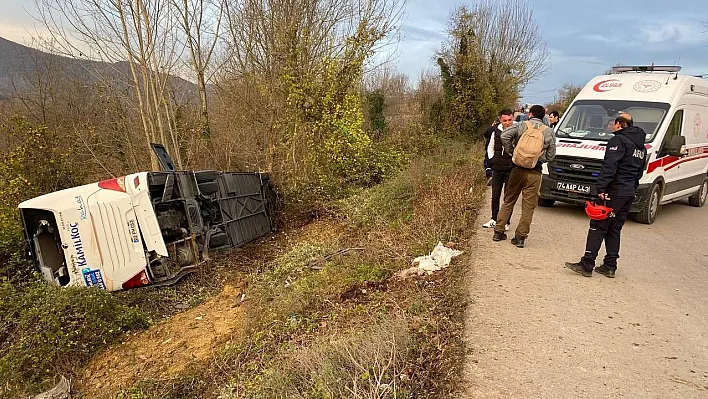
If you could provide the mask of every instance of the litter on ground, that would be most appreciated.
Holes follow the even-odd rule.
[[[452,258],[460,255],[464,252],[447,247],[440,242],[439,242],[430,254],[428,255],[416,257],[412,262],[413,266],[398,273],[399,278],[404,279],[414,275],[429,275],[448,267]]]

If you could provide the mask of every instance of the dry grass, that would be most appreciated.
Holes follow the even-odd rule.
[[[485,189],[479,147],[459,142],[450,142],[411,164],[400,176],[329,208],[333,217],[317,220],[306,226],[280,232],[273,241],[260,244],[272,247],[267,258],[252,259],[246,303],[247,338],[229,345],[220,355],[204,364],[192,367],[185,376],[167,381],[148,380],[123,393],[123,397],[147,398],[152,397],[188,398],[201,397],[239,398],[447,398],[457,395],[464,352],[463,342],[465,298],[464,281],[466,257],[457,258],[449,268],[434,275],[399,281],[392,278],[395,271],[405,268],[413,257],[429,252],[438,241],[452,241],[465,251],[473,230],[472,226]],[[363,248],[323,262],[322,257],[341,248]]]
[[[369,327],[362,331],[349,332],[339,336],[319,337],[312,342],[300,347],[281,349],[272,367],[264,370],[260,393],[263,397],[284,398],[342,398],[367,399],[397,397],[402,393],[400,385],[407,377],[402,371],[410,334],[406,320],[402,317],[395,317]],[[253,391],[247,395],[239,390],[238,385],[227,385],[220,396],[224,398],[236,398],[244,396],[256,396]]]

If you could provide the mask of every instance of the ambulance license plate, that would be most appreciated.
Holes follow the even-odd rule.
[[[586,194],[590,194],[590,185],[581,184],[565,182],[557,182],[557,189],[569,192],[575,193]]]

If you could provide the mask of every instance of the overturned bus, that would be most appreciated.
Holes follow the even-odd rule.
[[[25,201],[19,205],[29,255],[45,280],[60,286],[95,286],[105,290],[114,291],[150,285],[170,285],[193,271],[215,251],[231,249],[242,246],[272,231],[273,193],[267,174],[211,171],[176,171],[163,146],[152,144],[164,171],[142,172],[51,193]]]

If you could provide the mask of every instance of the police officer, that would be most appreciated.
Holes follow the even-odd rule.
[[[593,270],[610,278],[614,278],[619,256],[621,230],[628,216],[639,182],[644,170],[646,154],[645,142],[646,134],[643,129],[633,126],[632,116],[627,113],[620,113],[614,121],[614,136],[607,143],[605,156],[596,185],[599,198],[607,203],[614,211],[614,215],[602,220],[591,220],[587,238],[585,253],[578,263],[565,262],[566,267],[586,277],[591,277]],[[606,250],[603,265],[595,268],[595,262],[600,246],[604,240]]]

